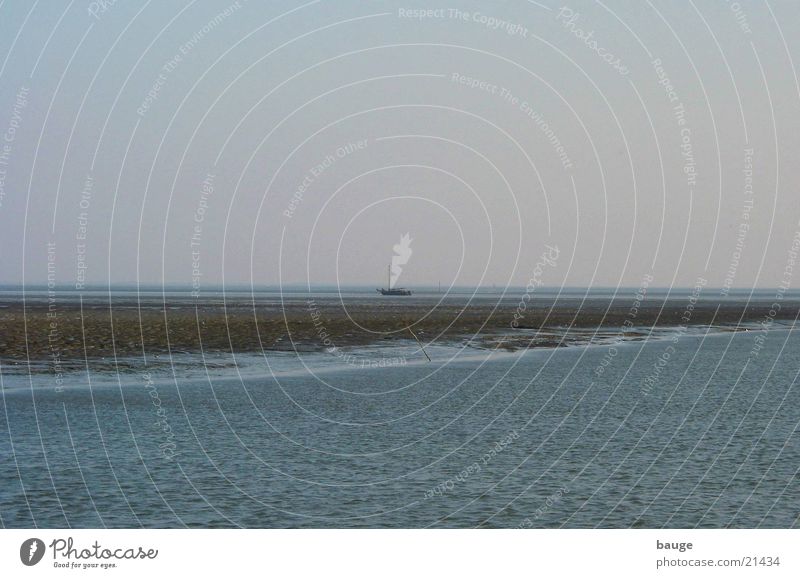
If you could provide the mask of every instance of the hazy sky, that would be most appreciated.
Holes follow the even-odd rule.
[[[383,285],[394,247],[407,232],[413,240],[398,284],[525,285],[548,246],[559,248],[557,261],[540,272],[544,285],[637,285],[651,273],[657,286],[691,286],[701,276],[712,286],[769,287],[792,280],[784,276],[799,223],[800,94],[795,67],[800,61],[800,4],[794,2],[642,1],[606,2],[457,1],[446,3],[372,1],[262,2],[42,2],[6,0],[0,8],[0,283],[42,283],[50,272],[59,284],[154,283],[326,283]]]

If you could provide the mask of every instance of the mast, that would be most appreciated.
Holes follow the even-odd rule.
[[[387,268],[387,289],[391,290],[391,266],[390,264]]]

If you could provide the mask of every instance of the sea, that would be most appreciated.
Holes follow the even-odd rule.
[[[338,353],[182,354],[152,367],[129,364],[119,371],[87,367],[70,371],[59,388],[47,372],[0,365],[0,526],[12,528],[124,528],[243,527],[272,528],[796,528],[800,511],[800,389],[800,336],[794,323],[771,323],[731,331],[721,327],[665,328],[637,341],[609,339],[567,347],[502,352],[458,344],[431,345],[423,352],[414,341],[352,348]]]

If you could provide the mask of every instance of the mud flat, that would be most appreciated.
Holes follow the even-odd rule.
[[[512,350],[536,347],[555,347],[606,339],[643,340],[655,330],[683,326],[699,328],[712,325],[715,331],[758,330],[766,320],[771,327],[793,323],[800,309],[799,301],[784,301],[780,310],[771,312],[768,302],[738,303],[696,303],[687,322],[685,301],[644,303],[633,314],[627,302],[553,304],[549,307],[529,308],[512,324],[518,311],[516,302],[488,300],[469,304],[419,300],[389,299],[342,300],[329,298],[313,300],[296,299],[287,303],[253,302],[247,299],[232,302],[183,300],[142,306],[134,300],[81,306],[70,299],[59,302],[53,307],[44,302],[22,304],[17,301],[0,299],[0,360],[7,366],[58,360],[68,366],[80,366],[86,362],[180,353],[200,353],[278,351],[322,351],[333,346],[341,348],[378,344],[391,345],[393,340],[408,340],[410,326],[423,343],[466,343],[471,346]]]

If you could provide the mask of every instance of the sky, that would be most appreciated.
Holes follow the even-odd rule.
[[[800,233],[798,193],[800,93],[795,65],[800,61],[800,39],[790,23],[800,21],[800,6],[793,2],[629,1],[610,2],[456,1],[450,3],[373,1],[240,2],[40,2],[8,0],[0,4],[0,284],[40,284],[49,280],[77,288],[111,284],[254,285],[305,284],[385,286],[388,266],[400,256],[399,286],[456,285],[640,286],[646,278],[651,286],[765,288],[799,284],[792,265]]]

